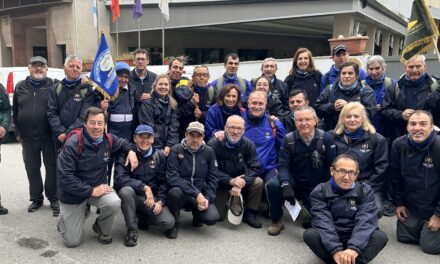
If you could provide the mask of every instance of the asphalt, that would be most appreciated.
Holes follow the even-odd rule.
[[[198,228],[191,227],[191,216],[187,213],[182,214],[183,225],[176,240],[167,239],[161,232],[152,228],[146,231],[140,231],[138,246],[131,248],[124,247],[123,241],[126,230],[122,213],[119,213],[114,224],[113,243],[106,245],[98,244],[96,235],[91,227],[96,217],[95,209],[85,223],[84,243],[79,247],[71,249],[64,246],[56,228],[57,218],[53,217],[47,200],[41,209],[33,213],[27,213],[28,199],[28,184],[21,153],[21,146],[17,142],[1,145],[2,159],[0,166],[0,192],[3,205],[9,209],[9,214],[0,216],[0,263],[103,263],[189,263],[193,264],[202,263],[298,263],[311,264],[320,262],[303,242],[302,237],[303,230],[300,223],[295,223],[285,214],[286,229],[277,237],[268,236],[266,231],[271,221],[262,217],[263,229],[254,229],[244,224],[234,227],[223,221],[212,227],[205,226]],[[389,236],[388,244],[372,263],[395,263],[440,264],[440,256],[436,256],[424,254],[417,245],[409,245],[398,243],[395,236],[396,217],[385,217],[380,220],[380,228]]]

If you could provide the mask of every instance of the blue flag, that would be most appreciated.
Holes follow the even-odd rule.
[[[102,34],[100,43],[92,68],[90,75],[90,80],[94,83],[94,87],[106,98],[111,100],[115,99],[119,95],[119,91],[118,87],[119,85],[117,76],[115,68],[112,57],[109,50],[104,34]]]
[[[135,0],[134,3],[133,11],[133,15],[132,16],[134,20],[136,20],[142,16],[143,14],[142,5],[141,0]]]

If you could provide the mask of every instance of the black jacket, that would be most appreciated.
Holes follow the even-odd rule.
[[[357,87],[351,90],[342,90],[339,86],[339,82],[327,86],[322,92],[318,98],[316,102],[316,106],[317,114],[320,118],[324,118],[325,128],[324,130],[326,131],[334,129],[337,123],[339,116],[340,112],[336,111],[334,107],[334,104],[337,99],[342,99],[348,102],[353,102],[357,101],[364,105],[366,109],[369,118],[372,119],[376,111],[376,102],[374,92],[368,85],[363,86],[360,81]]]
[[[155,73],[147,70],[147,73],[144,79],[139,78],[138,74],[136,72],[134,68],[130,73],[129,80],[129,86],[132,86],[136,93],[136,102],[139,107],[142,102],[140,100],[142,94],[145,93],[150,93],[152,89],[152,85],[155,80],[157,76]]]
[[[91,197],[94,187],[108,183],[107,172],[108,162],[110,155],[120,150],[126,154],[135,147],[126,140],[112,135],[112,146],[111,150],[108,139],[104,136],[103,141],[97,145],[91,143],[83,133],[83,149],[81,155],[78,155],[78,137],[76,134],[71,136],[64,145],[58,157],[57,164],[58,191],[60,202],[68,204],[79,204]]]
[[[10,124],[11,114],[11,107],[10,103],[9,98],[4,87],[0,83],[0,126],[4,127],[7,131],[8,129]]]
[[[297,130],[293,117],[293,114],[289,111],[285,113],[284,114],[280,119],[283,125],[286,130],[286,133],[289,133],[294,131]]]
[[[13,118],[15,126],[15,131],[17,136],[24,140],[29,139],[41,139],[50,138],[52,133],[47,114],[49,97],[51,90],[55,89],[53,80],[49,78],[37,88],[35,88],[29,83],[29,76],[27,79],[18,83],[15,88],[13,100]]]
[[[321,71],[311,72],[306,74],[302,74],[296,73],[293,75],[288,75],[284,81],[286,84],[289,95],[291,91],[296,89],[305,90],[308,96],[309,101],[309,105],[315,108],[315,103],[320,94],[320,86],[322,75]]]
[[[311,192],[311,201],[312,227],[317,229],[324,247],[331,256],[338,251],[344,250],[340,236],[350,236],[346,247],[354,250],[359,253],[363,252],[367,245],[373,232],[378,229],[377,207],[376,206],[374,193],[368,184],[356,182],[354,188],[344,195],[340,195],[335,192],[332,187],[324,188],[324,184],[330,183],[321,183]],[[360,198],[358,194],[362,194]]]
[[[278,97],[279,95],[272,93],[269,95],[268,95],[266,111],[267,114],[277,117],[279,119],[281,119],[285,112],[283,104],[281,100],[282,99]]]
[[[434,145],[434,141],[440,141],[440,136],[436,135],[432,141],[425,147],[419,150],[416,150],[409,146],[408,140],[408,136],[404,135],[396,139],[392,144],[391,157],[391,167],[390,169],[393,187],[393,191],[392,195],[394,206],[405,206],[414,214],[424,219],[428,219],[434,214],[440,217],[440,180],[439,161],[440,157],[437,154],[439,150],[434,150],[434,146],[440,147],[440,142]]]
[[[179,187],[183,192],[185,194],[195,199],[197,198],[198,194],[202,193],[211,204],[215,201],[217,187],[219,178],[218,173],[216,157],[214,152],[210,146],[203,144],[201,148],[194,153],[187,148],[184,140],[183,142],[172,147],[168,157],[168,163],[166,175],[170,188]]]
[[[259,172],[259,164],[256,157],[256,148],[254,143],[245,137],[243,136],[242,140],[239,146],[240,147],[232,148],[226,146],[226,139],[221,141],[213,137],[208,143],[215,152],[218,164],[218,173],[221,186],[226,186],[230,187],[230,180],[238,176],[243,175],[247,187],[252,185]]]
[[[167,158],[161,150],[153,150],[152,155],[147,158],[138,150],[136,152],[138,160],[138,166],[132,173],[130,163],[127,167],[125,165],[127,154],[121,154],[118,158],[115,167],[114,186],[115,190],[119,192],[120,189],[126,186],[130,187],[135,191],[137,195],[143,195],[145,194],[143,190],[146,185],[150,187],[156,199],[161,201],[164,205],[167,197],[168,185],[166,179]]]
[[[154,147],[157,149],[162,149],[166,146],[172,147],[174,145],[178,143],[178,133],[179,123],[177,117],[177,111],[171,107],[169,103],[166,105],[160,102],[158,97],[153,91],[152,97],[142,102],[142,104],[139,110],[138,118],[140,124],[146,124],[150,126],[154,129],[155,134],[155,138]]]
[[[65,79],[59,83],[63,86],[62,87],[58,96],[57,91],[57,87],[58,83],[55,84],[55,89],[51,90],[48,103],[48,110],[47,114],[52,131],[55,138],[64,133],[66,135],[73,129],[83,126],[83,119],[85,111],[92,106],[96,106],[97,102],[95,95],[91,86],[89,85],[83,85],[79,83],[72,87],[67,87],[65,84]],[[84,89],[88,92],[80,92]],[[83,98],[82,94],[86,94]]]
[[[324,136],[324,144],[327,151],[327,164],[331,164],[338,155],[344,154],[348,154],[355,157],[359,165],[360,174],[358,176],[357,181],[363,181],[369,184],[375,192],[380,192],[382,189],[387,177],[386,173],[389,165],[389,161],[388,146],[385,138],[376,132],[376,142],[373,142],[371,134],[367,132],[360,138],[358,140],[346,142],[343,135],[335,135],[333,131],[328,131]]]

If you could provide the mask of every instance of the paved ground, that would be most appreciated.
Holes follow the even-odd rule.
[[[70,249],[63,246],[59,235],[56,230],[57,219],[51,215],[49,203],[45,200],[45,207],[34,213],[27,213],[28,199],[28,185],[21,155],[21,146],[17,143],[2,145],[2,162],[0,166],[0,190],[3,204],[11,211],[8,215],[0,216],[0,263],[146,263],[208,263],[301,263],[310,264],[320,262],[302,241],[303,229],[285,216],[286,228],[278,237],[267,236],[266,229],[271,221],[264,219],[263,229],[256,230],[244,225],[235,228],[225,223],[220,223],[213,227],[204,227],[197,229],[191,228],[191,219],[189,214],[183,214],[183,224],[177,240],[168,240],[157,230],[141,231],[137,247],[127,248],[122,244],[125,233],[124,220],[120,212],[114,225],[113,243],[109,245],[102,245],[97,242],[96,237],[91,228],[96,215],[92,213],[85,226],[85,242],[78,248]],[[440,264],[440,256],[433,256],[422,253],[417,245],[406,245],[395,242],[395,218],[385,218],[380,221],[380,226],[389,236],[388,245],[372,263],[397,263]]]

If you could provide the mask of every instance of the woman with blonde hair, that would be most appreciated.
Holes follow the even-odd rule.
[[[386,172],[389,164],[388,149],[387,143],[384,137],[378,133],[369,120],[367,114],[365,107],[359,102],[350,102],[344,106],[341,112],[336,126],[334,130],[326,132],[323,139],[327,157],[327,164],[331,164],[334,159],[339,155],[346,154],[353,156],[358,163],[360,172],[357,180],[365,182],[369,184],[375,193],[376,203],[378,210],[378,216],[381,217],[383,212],[383,206],[382,201],[383,197],[382,192],[386,179]],[[346,177],[350,177],[348,174]]]
[[[138,115],[140,125],[141,124],[146,124],[152,127],[155,133],[154,142],[154,148],[163,150],[163,151],[167,156],[172,146],[178,143],[178,135],[179,123],[177,117],[177,101],[172,97],[171,90],[171,82],[169,78],[166,74],[159,74],[152,85],[151,96],[149,99],[143,101],[140,107]]]

